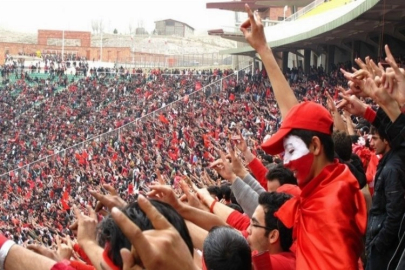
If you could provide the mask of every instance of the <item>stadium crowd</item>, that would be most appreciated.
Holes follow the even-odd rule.
[[[147,72],[128,72],[107,73],[92,70],[90,75],[69,84],[66,90],[58,91],[53,82],[45,80],[32,85],[21,79],[2,88],[0,156],[2,160],[0,222],[0,268],[15,269],[364,269],[402,269],[405,240],[402,223],[405,211],[404,135],[404,117],[399,106],[405,103],[405,74],[386,47],[388,69],[378,66],[371,59],[355,60],[360,69],[351,74],[346,64],[339,65],[327,75],[322,67],[313,68],[308,75],[296,68],[283,75],[265,41],[261,19],[247,8],[250,17],[241,27],[246,39],[260,55],[266,69],[234,73],[230,70],[194,71],[168,73],[158,69]]]

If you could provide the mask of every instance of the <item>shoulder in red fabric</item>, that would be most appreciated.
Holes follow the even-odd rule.
[[[310,269],[358,269],[358,260],[363,247],[362,238],[365,232],[367,219],[365,202],[358,185],[357,181],[346,166],[338,163],[334,163],[325,167],[321,173],[307,184],[303,189],[300,197],[295,197],[285,203],[275,215],[288,227],[294,227],[293,234],[297,244],[297,269],[303,270]]]

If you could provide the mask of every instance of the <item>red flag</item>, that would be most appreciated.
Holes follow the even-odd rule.
[[[167,118],[162,114],[159,115],[159,119],[162,123],[166,124],[169,124],[169,122]]]
[[[63,209],[67,211],[68,210],[70,210],[70,207],[67,202],[68,202],[69,196],[69,194],[67,190],[65,190],[61,199],[61,202]]]
[[[62,199],[63,197],[63,200],[67,201],[69,197],[69,195],[67,191],[68,190],[64,191],[63,195]]]
[[[65,211],[66,211],[70,210],[70,206],[68,205],[66,201],[62,200],[61,199],[62,206]]]
[[[195,89],[196,91],[201,89],[202,87],[201,82],[198,82],[198,80],[195,84]]]
[[[134,187],[132,183],[131,182],[128,186],[128,194],[132,195],[134,190]]]

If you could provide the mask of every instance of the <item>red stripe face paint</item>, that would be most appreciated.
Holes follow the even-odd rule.
[[[308,179],[314,159],[314,155],[310,152],[308,148],[302,139],[295,135],[291,135],[287,137],[283,141],[285,151],[284,156],[284,166],[292,171],[297,179],[299,187],[303,188],[309,179]]]

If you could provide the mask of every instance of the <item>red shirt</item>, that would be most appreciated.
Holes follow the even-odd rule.
[[[254,176],[258,181],[263,188],[267,191],[267,181],[266,177],[265,177],[268,170],[267,169],[260,161],[259,159],[255,158],[247,165],[252,172]]]
[[[325,167],[321,173],[302,187],[301,195],[288,200],[275,214],[288,228],[293,228],[293,237],[296,242],[296,253],[297,269],[303,270],[326,269],[358,269],[358,260],[363,248],[363,237],[366,231],[367,213],[364,197],[359,189],[358,181],[354,177],[346,165],[340,164],[336,162]]]
[[[252,262],[254,266],[254,270],[293,270],[297,269],[296,266],[296,262],[295,255],[291,252],[283,252],[276,254],[270,254],[267,252],[261,254],[257,254],[257,252],[252,252]]]

